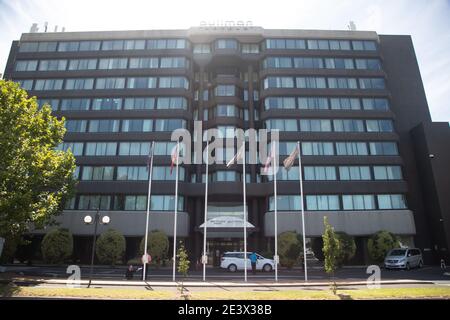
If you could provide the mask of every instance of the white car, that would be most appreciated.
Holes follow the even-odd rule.
[[[220,268],[225,269],[231,272],[235,272],[239,270],[244,270],[245,261],[243,252],[226,252],[222,255]],[[274,260],[266,258],[256,253],[257,258],[257,262],[256,267],[257,270],[267,272],[271,272],[275,267]],[[247,270],[251,270],[251,263],[250,258],[251,252],[247,252]]]

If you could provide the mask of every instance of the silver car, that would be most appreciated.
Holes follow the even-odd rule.
[[[385,258],[384,263],[384,267],[387,269],[404,269],[408,270],[415,267],[421,268],[423,265],[423,261],[422,254],[420,250],[415,248],[397,248],[390,251]]]

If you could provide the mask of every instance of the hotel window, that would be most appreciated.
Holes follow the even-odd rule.
[[[65,89],[68,90],[89,90],[93,89],[94,82],[94,78],[87,78],[85,79],[67,79],[65,85]]]
[[[71,111],[74,110],[87,110],[89,109],[90,101],[89,99],[62,99],[61,102],[61,110],[67,110]]]
[[[360,100],[357,98],[330,98],[331,109],[338,110],[357,110],[361,109]]]
[[[103,41],[102,44],[102,51],[115,50],[123,50],[124,48],[124,41],[122,40],[109,40],[107,41]]]
[[[364,124],[363,120],[345,119],[336,119],[334,120],[333,121],[334,131],[337,132],[363,132],[365,131]]]
[[[138,211],[142,211],[146,210],[147,206],[147,196],[145,195],[128,195],[124,196],[120,195],[122,196],[115,196],[114,205],[114,210],[121,210]]]
[[[294,88],[294,79],[291,77],[267,77],[264,81],[264,87],[265,89],[270,88]]]
[[[21,43],[19,48],[19,52],[55,52],[57,47],[57,42],[23,42],[25,43]]]
[[[67,60],[40,60],[39,65],[39,71],[61,71],[66,70],[67,62]]]
[[[298,167],[296,166],[291,167],[290,170],[286,170],[281,164],[277,173],[277,180],[284,181],[297,181],[299,180],[299,176]],[[268,181],[273,181],[273,175],[268,175],[267,177]],[[248,159],[248,157],[245,158]]]
[[[184,39],[150,39],[152,40],[147,40],[147,49],[184,49],[188,48],[188,42]]]
[[[132,69],[153,69],[158,68],[159,60],[157,57],[143,57],[139,58],[130,58],[129,68]]]
[[[312,211],[335,210],[340,210],[339,196],[335,195],[308,195],[304,198],[306,198],[306,209]]]
[[[363,104],[363,108],[366,110],[382,110],[380,111],[388,110],[389,108],[389,103],[387,99],[383,98],[363,98],[362,100]]]
[[[175,142],[165,142],[157,141],[159,142],[155,142],[155,148],[154,155],[158,155],[163,156],[171,155],[171,153],[176,144]],[[183,154],[183,149],[182,144],[180,144],[180,148],[181,150],[180,154]]]
[[[360,88],[363,89],[385,89],[385,82],[383,78],[360,78],[359,80]]]
[[[15,69],[13,69],[17,72],[26,71],[36,71],[38,62],[37,60],[18,60],[15,65]]]
[[[88,142],[86,143],[85,154],[87,156],[114,156],[116,155],[117,143],[115,142]]]
[[[148,180],[149,176],[149,173],[146,166],[118,166],[117,169],[117,180]]]
[[[241,181],[241,174],[235,171],[226,171],[220,170],[211,174],[211,180],[209,181],[216,182],[228,182]]]
[[[79,49],[80,43],[77,41],[71,41],[69,42],[59,42],[58,49],[59,52],[71,52],[78,51]]]
[[[83,143],[81,142],[64,142],[60,144],[59,144],[57,148],[57,150],[67,151],[70,149],[71,151],[74,156],[81,156],[83,153]]]
[[[189,89],[189,82],[187,78],[185,77],[160,77],[159,80],[159,88],[183,88],[187,90]]]
[[[38,99],[37,101],[39,108],[41,108],[46,104],[50,106],[53,111],[54,111],[58,110],[59,100],[60,99]]]
[[[67,132],[71,132],[73,133],[77,132],[78,133],[82,133],[86,132],[87,122],[87,120],[66,120],[65,125]]]
[[[266,125],[267,129],[271,130],[290,131],[298,131],[298,124],[297,120],[293,119],[272,119],[266,121]]]
[[[296,211],[301,210],[301,200],[300,196],[296,195],[277,195],[277,209],[281,211]],[[272,197],[269,197],[269,211],[274,211],[275,209],[275,205],[274,196],[270,196]]]
[[[370,145],[370,154],[373,155],[398,155],[397,144],[394,142],[371,142]]]
[[[402,171],[400,166],[374,166],[373,168],[374,172],[374,176],[375,180],[401,180],[402,178]]]
[[[375,203],[375,199],[373,195],[343,195],[342,198],[343,206],[343,210],[375,210],[376,208]]]
[[[68,70],[92,70],[96,69],[97,61],[96,59],[77,59],[75,60],[70,60]]]
[[[89,123],[89,132],[118,132],[119,130],[119,120],[111,120],[108,119],[104,120],[90,120]]]
[[[404,195],[396,194],[387,194],[385,195],[377,195],[378,204],[378,208],[382,210],[383,209],[407,209],[406,202]]]
[[[186,122],[185,120],[177,119],[156,119],[155,122],[154,127],[154,131],[161,132],[168,131],[172,131],[178,129],[187,127],[186,126]]]
[[[320,58],[299,57],[294,57],[293,60],[294,64],[294,68],[299,68],[316,69],[320,69],[324,67],[323,62],[324,61]]]
[[[64,205],[64,209],[67,210],[74,210],[75,208],[75,204],[76,198],[75,196],[71,198],[72,199],[67,200],[65,204]]]
[[[186,58],[182,57],[162,57],[160,63],[160,68],[188,68],[189,66],[188,61]]]
[[[325,58],[325,65],[327,69],[354,69],[353,61],[352,59],[334,58]]]
[[[279,155],[289,155],[292,151],[297,145],[297,143],[295,142],[284,142],[280,141],[279,144]]]
[[[220,39],[216,41],[216,48],[219,49],[232,49],[236,50],[238,47],[238,43],[236,40],[232,39]]]
[[[126,69],[127,67],[127,58],[107,58],[105,59],[99,59],[99,64],[98,69]]]
[[[145,120],[141,119],[134,119],[130,120],[123,120],[122,123],[122,132],[148,132],[152,131],[152,120],[148,119]]]
[[[353,50],[372,51],[376,51],[376,45],[374,41],[352,41]]]
[[[234,85],[217,85],[215,89],[215,96],[235,96],[236,89]]]
[[[208,44],[194,44],[193,51],[193,53],[200,54],[209,54],[211,51],[210,45]]]
[[[381,68],[381,64],[379,59],[355,59],[356,67],[358,69],[376,70],[380,70]]]
[[[125,99],[124,108],[126,110],[137,110],[154,109],[155,102],[155,98],[153,97],[149,97],[145,98],[127,98]]]
[[[265,59],[263,63],[264,68],[292,68],[292,59],[289,57],[269,57]]]
[[[84,166],[82,171],[82,175],[81,180],[113,180],[114,167],[110,166]]]
[[[171,211],[173,212],[175,208],[175,197],[172,195],[152,195],[151,198],[151,203],[150,210],[155,211]],[[179,195],[178,200],[178,211],[183,211],[184,205],[184,197]]]
[[[314,109],[312,110],[321,109],[328,109],[328,99],[323,97],[299,97],[298,99],[298,103],[299,109]]]
[[[266,42],[266,48],[269,49],[306,49],[306,45],[305,40],[297,39],[267,39]]]
[[[371,180],[370,167],[368,166],[340,166],[339,169],[340,180]]]
[[[267,97],[264,102],[265,108],[265,110],[276,109],[295,109],[296,107],[295,97]]]
[[[342,89],[357,89],[357,82],[355,78],[344,78],[340,77],[342,78],[328,78],[328,84],[329,88]]]
[[[79,51],[98,51],[100,50],[101,42],[99,41],[80,41]]]
[[[174,181],[176,177],[176,170],[170,170],[172,169],[168,166],[156,166],[154,167],[153,168],[152,178],[156,181]],[[184,181],[185,179],[185,170],[184,168],[180,166],[179,169],[179,177],[178,177],[180,181]]]
[[[124,89],[125,85],[125,78],[115,78],[112,77],[108,78],[97,78],[96,83],[96,89]]]
[[[344,156],[364,155],[368,155],[367,144],[364,142],[336,142],[336,147],[337,155]]]
[[[301,146],[302,155],[313,156],[335,155],[334,154],[333,143],[331,142],[303,142],[302,141]]]
[[[105,210],[110,210],[111,208],[111,196],[101,195],[103,196],[97,195],[80,195],[79,198],[78,209],[81,210],[98,210],[96,209]]]
[[[346,40],[330,40],[329,42],[330,50],[351,50],[350,41]]]
[[[331,121],[328,119],[301,119],[300,122],[300,131],[309,132],[330,132],[331,130]]]
[[[367,131],[370,132],[392,132],[393,130],[393,124],[391,120],[366,120]]]
[[[120,110],[122,105],[122,99],[120,98],[95,98],[97,99],[93,99],[93,103],[92,108],[94,110]]]
[[[26,79],[28,80],[18,80],[14,81],[16,82],[20,85],[22,89],[27,90],[32,90],[33,86],[33,80]],[[35,90],[37,90],[36,88]]]
[[[299,88],[326,88],[326,83],[325,78],[321,77],[297,77],[296,80],[296,87]]]
[[[157,81],[157,77],[130,77],[132,78],[128,78],[127,87],[127,88],[138,89],[156,88]]]
[[[247,54],[255,54],[259,53],[259,44],[243,44],[241,45],[242,49],[242,53]]]
[[[329,50],[329,41],[327,40],[307,40],[308,48],[308,49],[313,50]]]
[[[187,108],[187,99],[183,97],[160,97],[157,99],[156,108],[159,109],[182,109],[186,110]]]
[[[335,167],[331,166],[305,166],[304,169],[304,178],[305,180],[318,181],[332,180],[336,180],[336,172]]]
[[[19,52],[36,52],[38,48],[38,43],[36,42],[22,42],[24,43],[20,43],[19,50]]]
[[[217,106],[215,109],[215,116],[218,117],[239,117],[239,108],[234,105],[217,105]]]
[[[61,90],[63,86],[63,79],[40,79],[35,81],[35,85],[34,90]]]
[[[148,142],[121,142],[119,146],[119,155],[124,156],[135,156],[144,155],[146,156],[150,154],[150,143]]]
[[[141,50],[145,49],[145,40],[126,40],[125,43],[124,49],[127,50]]]

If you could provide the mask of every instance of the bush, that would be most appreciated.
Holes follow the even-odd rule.
[[[0,263],[11,263],[14,261],[14,257],[17,250],[17,248],[20,242],[20,239],[16,238],[7,238],[4,243],[3,250],[0,257]]]
[[[59,264],[64,262],[72,255],[73,249],[73,238],[71,233],[67,229],[60,228],[54,229],[48,232],[44,237],[41,244],[41,248],[44,261],[48,263],[55,264]]]
[[[356,252],[356,244],[353,237],[344,232],[336,232],[337,237],[340,243],[340,247],[341,249],[340,254],[338,257],[338,265],[341,266],[345,263],[348,263],[354,256]]]
[[[322,262],[324,261],[324,255],[322,250],[323,248],[323,240],[320,236],[319,238],[312,238],[311,241],[311,248],[314,254],[315,258]]]
[[[288,268],[292,268],[297,262],[300,255],[302,251],[302,245],[299,241],[296,232],[289,231],[283,233],[278,236],[278,253],[280,257],[280,265]]]
[[[376,262],[382,262],[387,254],[391,249],[399,247],[400,243],[395,235],[387,231],[382,230],[374,234],[368,241],[368,252],[371,259]]]
[[[115,265],[117,261],[121,259],[125,251],[125,247],[126,245],[124,236],[118,231],[113,229],[109,229],[100,236],[97,241],[96,246],[96,254],[98,259],[100,263],[104,264]]]
[[[153,230],[153,231],[149,233],[148,238],[147,244],[148,252],[152,258],[152,262],[155,262],[156,265],[160,265],[163,260],[167,258],[169,247],[169,240],[166,234],[162,231],[157,230]],[[144,253],[144,246],[145,238],[143,238],[140,244],[140,255],[142,256]]]

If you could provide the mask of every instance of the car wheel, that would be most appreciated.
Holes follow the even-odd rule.
[[[237,270],[237,266],[234,264],[232,264],[228,266],[228,271],[232,272],[236,272]]]
[[[406,266],[405,269],[409,271],[410,270],[410,266],[409,261],[407,264],[406,262]]]
[[[418,266],[418,268],[422,268],[423,266],[423,262],[424,261],[420,260]]]
[[[265,264],[263,267],[263,271],[266,272],[271,272],[272,270],[272,266],[269,264]]]

